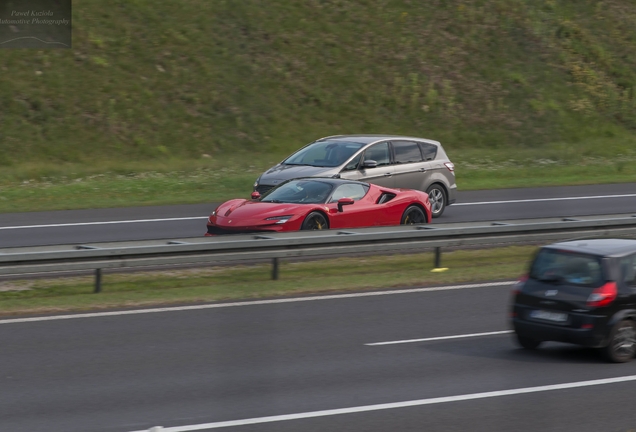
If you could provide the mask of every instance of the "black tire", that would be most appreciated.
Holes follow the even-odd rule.
[[[316,230],[329,229],[329,225],[327,219],[322,213],[318,212],[311,212],[305,219],[301,227],[301,230]]]
[[[422,209],[415,205],[410,205],[404,212],[402,216],[400,224],[405,225],[409,225],[422,224],[427,223],[426,217]]]
[[[542,341],[527,337],[523,336],[521,336],[517,334],[516,337],[517,343],[523,348],[529,350],[533,350],[538,348],[542,342]]]
[[[431,203],[431,207],[432,217],[435,218],[440,217],[443,213],[447,205],[447,197],[445,192],[442,186],[435,184],[429,187],[426,192],[429,196],[429,202]]]
[[[631,320],[622,320],[613,327],[610,333],[609,344],[602,350],[607,360],[616,363],[622,363],[630,361],[636,353],[636,324]]]

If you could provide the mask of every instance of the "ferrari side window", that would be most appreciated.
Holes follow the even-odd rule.
[[[348,184],[343,184],[337,187],[332,196],[330,202],[336,202],[342,198],[351,198],[355,200],[361,199],[368,192],[368,187],[360,184],[355,184],[352,183]]]

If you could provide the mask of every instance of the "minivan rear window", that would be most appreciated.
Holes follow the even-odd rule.
[[[545,248],[539,251],[531,267],[529,277],[543,282],[576,285],[595,288],[601,286],[605,281],[605,277],[600,256],[572,252],[568,251]]]

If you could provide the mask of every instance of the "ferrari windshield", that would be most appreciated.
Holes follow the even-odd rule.
[[[292,180],[281,185],[267,193],[261,200],[261,202],[290,203],[312,204],[321,203],[325,203],[333,188],[333,185],[327,182],[312,180]]]
[[[343,164],[360,149],[365,145],[363,143],[349,142],[345,142],[338,140],[325,140],[313,143],[303,148],[286,159],[282,164],[289,165],[302,165],[320,167],[336,167]]]

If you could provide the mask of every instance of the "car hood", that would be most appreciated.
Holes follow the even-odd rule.
[[[217,225],[225,225],[230,224],[234,227],[241,226],[252,226],[275,223],[275,221],[266,221],[265,219],[269,217],[292,215],[297,215],[305,211],[308,204],[274,203],[270,203],[257,201],[239,200],[233,200],[225,203],[218,207],[216,211],[216,218]]]
[[[280,164],[271,168],[261,175],[259,183],[269,185],[276,185],[290,179],[305,177],[329,177],[336,174],[340,171],[339,167],[321,167],[297,165],[288,165]]]

